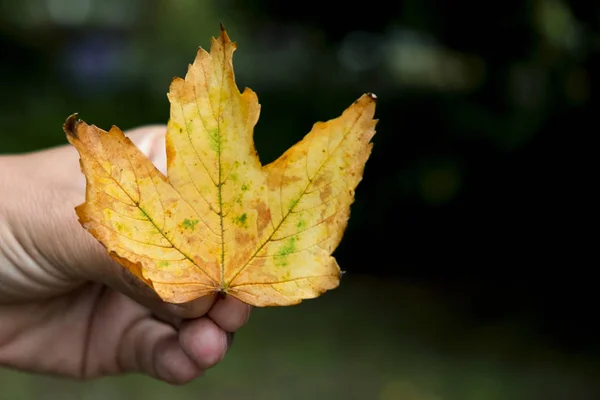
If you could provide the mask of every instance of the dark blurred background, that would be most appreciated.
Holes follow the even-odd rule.
[[[600,2],[545,0],[475,2],[432,0],[357,3],[305,0],[301,2],[222,0],[0,0],[0,153],[25,152],[67,143],[60,127],[68,115],[78,111],[83,119],[106,129],[115,124],[124,130],[146,124],[167,122],[169,109],[166,93],[172,76],[183,76],[199,45],[208,48],[222,21],[238,48],[233,61],[239,86],[256,90],[263,110],[254,135],[262,163],[270,162],[309,131],[314,122],[336,117],[365,91],[378,94],[378,125],[374,149],[356,196],[349,227],[335,255],[346,274],[339,289],[292,308],[256,310],[225,361],[196,383],[177,389],[140,377],[111,378],[83,385],[0,370],[0,398],[59,398],[64,399],[143,398],[318,399],[444,400],[449,399],[598,399],[599,358],[597,285],[586,250],[591,250],[589,195],[583,194],[593,181],[580,182],[587,166],[585,138],[600,112]]]

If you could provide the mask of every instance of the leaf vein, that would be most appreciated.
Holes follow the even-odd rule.
[[[121,232],[120,232],[105,224],[100,222],[97,223],[106,229],[118,235],[126,238],[132,241],[143,244],[155,247],[166,248],[173,248],[175,247],[171,244],[168,246],[152,243],[150,243],[136,239],[133,238]]]
[[[269,285],[273,285],[291,282],[303,280],[307,280],[319,278],[330,277],[337,276],[332,274],[328,274],[324,275],[317,275],[305,277],[300,277],[287,279],[279,281],[267,282],[254,282],[246,283],[235,285],[231,285],[231,288],[237,288],[245,286],[250,286]]]
[[[316,223],[303,229],[282,237],[272,237],[270,241],[273,242],[284,240],[294,236],[302,233],[308,230],[312,229],[333,218],[342,210],[338,209],[333,214],[326,218],[316,222]]]

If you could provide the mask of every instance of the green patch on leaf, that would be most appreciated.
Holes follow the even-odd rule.
[[[239,216],[234,218],[234,222],[239,226],[241,227],[248,228],[247,215],[248,214],[244,213]]]
[[[181,225],[182,225],[184,229],[194,230],[199,221],[198,219],[195,220],[191,220],[186,218],[182,223]]]
[[[292,236],[287,240],[283,246],[279,249],[274,258],[275,265],[279,267],[288,265],[288,256],[296,251],[296,240],[297,242],[296,236]]]

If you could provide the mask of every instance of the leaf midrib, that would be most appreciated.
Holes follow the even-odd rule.
[[[218,190],[219,214],[221,237],[221,281],[219,287],[221,291],[225,284],[225,248],[223,207],[222,192],[223,187],[222,176],[222,166],[221,155],[222,137],[220,125],[222,115],[221,111],[221,107],[223,95],[223,89],[225,78],[225,64],[226,54],[223,50],[223,59],[221,65],[221,80],[219,90],[219,101],[217,109],[218,114],[216,119],[218,136],[217,146],[218,168]]]

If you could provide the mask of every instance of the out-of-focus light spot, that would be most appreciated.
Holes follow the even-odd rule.
[[[419,191],[424,201],[431,205],[442,205],[447,203],[453,199],[458,192],[461,184],[461,175],[459,169],[454,163],[449,162],[441,165],[427,166],[422,167],[419,173],[419,179],[418,183]]]
[[[539,32],[554,46],[570,50],[574,49],[579,44],[579,27],[568,6],[561,0],[542,0],[536,2],[535,15],[535,21]]]
[[[46,3],[49,17],[54,22],[61,25],[68,25],[75,26],[84,24],[90,17],[92,9],[92,0],[47,0]]]
[[[385,50],[387,66],[395,79],[395,83],[402,86],[428,88],[443,91],[464,91],[473,90],[480,86],[483,81],[485,70],[485,64],[480,58],[447,50],[428,37],[417,32],[409,31],[400,31],[392,34]]]
[[[412,383],[404,380],[395,380],[384,384],[379,394],[378,400],[440,400],[437,396],[426,392]]]
[[[355,31],[347,35],[341,43],[338,53],[338,58],[341,64],[347,69],[353,72],[361,72],[372,68],[378,64],[381,60],[381,47],[383,40],[377,35],[365,32]]]
[[[425,36],[417,32],[407,30],[393,33],[391,36],[391,40],[388,46],[389,48],[387,53],[390,57],[391,67],[397,74],[399,79],[424,79],[421,77],[434,73],[433,68],[436,61],[436,53],[435,43]]]

